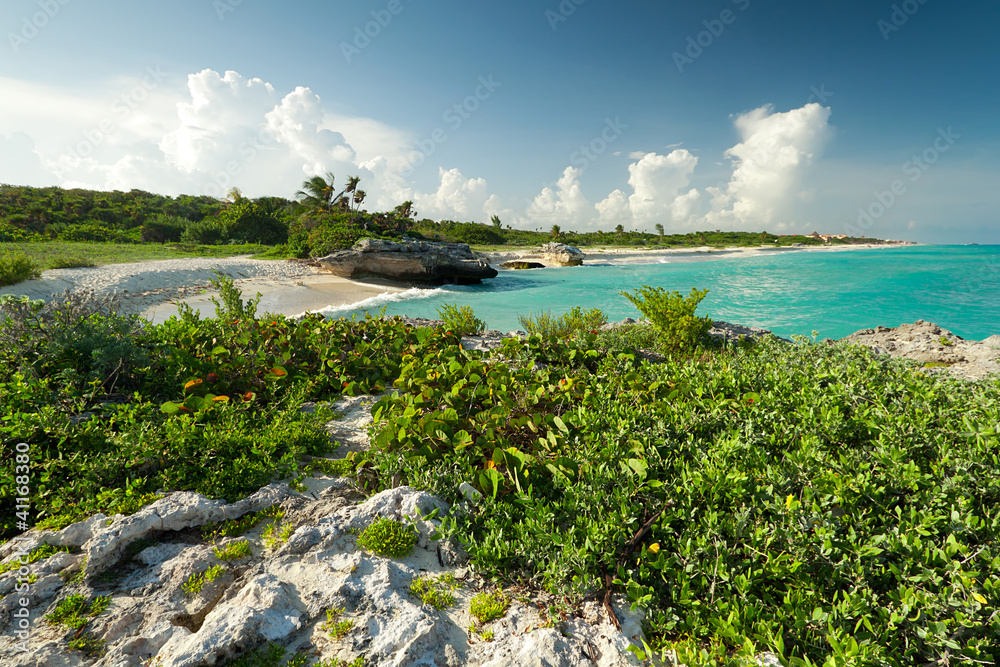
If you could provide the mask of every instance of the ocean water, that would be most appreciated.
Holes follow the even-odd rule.
[[[433,289],[413,289],[325,312],[334,317],[376,313],[384,306],[388,315],[435,318],[442,303],[468,304],[489,327],[505,331],[519,329],[518,315],[546,311],[561,315],[575,306],[603,309],[612,321],[639,314],[619,292],[649,285],[688,293],[692,287],[710,290],[697,313],[730,322],[767,328],[782,336],[818,334],[820,338],[841,338],[861,329],[880,325],[893,326],[922,319],[938,324],[967,339],[981,339],[1000,332],[1000,246],[920,246],[834,252],[799,250],[766,251],[749,257],[735,253],[687,254],[657,258],[657,263],[617,265],[590,263],[582,267],[501,272],[498,278],[477,286],[449,286]]]

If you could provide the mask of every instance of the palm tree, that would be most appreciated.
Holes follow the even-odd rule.
[[[353,201],[356,206],[356,210],[360,211],[360,208],[367,195],[366,191],[358,189],[353,193]],[[365,221],[364,224],[365,229],[367,230],[367,221]],[[352,223],[353,221],[353,213],[352,215]]]
[[[416,212],[414,209],[414,202],[411,200],[407,200],[395,208],[394,211],[397,217],[408,219],[415,216]]]
[[[328,172],[325,176],[315,176],[304,182],[301,190],[296,193],[296,197],[302,200],[306,204],[318,208],[326,208],[327,212],[331,211],[339,195],[335,195],[335,186],[334,188],[335,177],[332,172]]]
[[[616,226],[615,231],[616,235],[621,236],[624,234],[624,229],[623,225],[620,224]]]
[[[355,198],[354,196],[360,182],[360,177],[355,176],[348,178],[348,182],[343,191],[338,195],[338,199],[345,194],[351,195],[346,199],[351,215],[351,220],[354,221],[354,208],[352,204]]]
[[[492,215],[491,218],[491,222],[494,228],[498,230],[502,229],[502,224],[501,220],[498,215]]]
[[[551,229],[549,234],[550,238],[555,239],[559,239],[561,235],[561,229],[559,225],[553,225]]]
[[[654,227],[655,229],[658,233],[661,238],[665,235],[664,225],[657,223]]]

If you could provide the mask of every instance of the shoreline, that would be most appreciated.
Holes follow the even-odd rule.
[[[210,284],[216,270],[232,278],[246,300],[261,294],[258,311],[297,317],[309,312],[345,312],[391,300],[391,295],[412,290],[432,289],[384,281],[358,281],[334,276],[306,263],[292,260],[255,260],[246,255],[227,258],[200,258],[157,260],[74,269],[45,270],[41,278],[0,288],[0,295],[23,295],[33,299],[48,299],[67,290],[92,290],[99,295],[120,294],[124,308],[158,324],[178,313],[178,303],[185,303],[206,316],[214,315],[214,306],[209,299],[219,294]],[[680,261],[709,261],[733,257],[747,258],[780,252],[843,252],[857,250],[908,247],[914,244],[899,245],[870,244],[845,246],[761,247],[635,249],[627,247],[581,247],[585,255],[584,266],[657,264],[670,257]],[[505,251],[477,252],[479,256],[504,271],[500,264],[509,260],[530,259],[552,268],[534,248],[518,248]]]
[[[689,261],[710,261],[727,257],[751,257],[777,253],[800,252],[842,252],[859,250],[888,249],[919,246],[920,244],[907,243],[905,244],[880,244],[785,247],[769,246],[733,246],[722,248],[707,246],[684,248],[643,249],[608,246],[577,248],[585,254],[583,266],[598,265],[656,264],[657,260],[670,257],[685,258]],[[499,264],[507,261],[522,260],[530,260],[545,264],[549,269],[558,266],[544,261],[542,254],[533,249],[512,249],[508,251],[496,251],[480,252],[476,253],[491,263]]]

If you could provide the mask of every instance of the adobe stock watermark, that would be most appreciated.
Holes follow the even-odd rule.
[[[938,135],[929,147],[903,164],[901,168],[902,172],[908,179],[896,179],[889,185],[887,190],[874,192],[874,200],[866,207],[859,207],[857,225],[845,224],[845,231],[849,236],[860,237],[864,232],[872,227],[876,221],[883,217],[908,191],[907,180],[911,183],[916,183],[940,159],[941,155],[949,151],[961,136],[953,131],[951,125],[947,129],[939,128]]]
[[[8,39],[12,50],[16,54],[33,39],[58,15],[63,7],[69,4],[72,0],[38,0],[37,5],[40,11],[35,12],[29,16],[23,16],[19,32],[8,32]]]
[[[68,148],[66,153],[74,158],[77,162],[92,155],[98,146],[102,145],[107,139],[118,131],[122,123],[126,121],[148,98],[151,92],[158,88],[167,76],[158,65],[147,67],[145,76],[131,90],[115,99],[111,107],[111,114],[101,119],[95,128],[83,132],[83,140]]]
[[[676,51],[671,55],[679,73],[683,73],[685,68],[696,60],[721,37],[727,27],[735,22],[739,14],[730,9],[723,9],[716,19],[702,21],[705,30],[687,38],[687,45],[683,52]],[[751,0],[730,0],[741,12],[745,12],[751,4]]]
[[[13,634],[16,640],[15,646],[16,652],[28,652],[27,641],[30,637],[31,619],[30,615],[31,597],[31,585],[34,581],[28,566],[30,550],[22,550],[21,542],[32,543],[30,539],[19,535],[12,540],[15,549],[13,555],[20,566],[16,572],[16,585],[11,593],[13,604],[11,610]],[[22,442],[15,446],[13,481],[15,485],[13,489],[16,503],[16,528],[23,533],[33,527],[30,502],[31,459],[30,454],[30,445]]]
[[[340,48],[348,64],[365,49],[392,23],[393,19],[404,11],[405,7],[402,0],[389,0],[384,9],[371,11],[372,20],[361,26],[355,26],[354,35],[352,42],[340,42]]]
[[[227,14],[233,12],[242,4],[243,0],[213,0],[213,7],[220,21],[224,21]]]
[[[614,119],[604,118],[604,127],[595,137],[575,150],[570,157],[570,165],[578,169],[580,176],[595,162],[622,136],[629,127],[617,115]],[[541,190],[558,188],[558,181],[551,181],[541,185]],[[534,200],[533,196],[526,201],[530,204]]]
[[[901,3],[892,5],[889,19],[878,19],[877,26],[883,37],[884,41],[888,42],[892,34],[901,30],[911,17],[916,14],[919,10],[929,0],[905,0]]]
[[[478,84],[473,93],[460,102],[453,105],[443,113],[442,118],[452,132],[457,131],[503,84],[494,80],[493,75],[479,77]],[[438,147],[449,140],[449,132],[443,127],[437,127],[425,138],[417,141],[402,172],[402,176],[409,176],[431,156],[435,153]]]
[[[223,168],[212,176],[212,181],[206,184],[202,191],[206,195],[219,199],[223,199],[232,187],[235,178],[241,174],[246,166],[257,158],[259,154],[269,146],[277,142],[277,138],[272,130],[265,126],[255,135],[250,136],[243,140],[237,147],[237,153],[241,159],[228,161]]]
[[[562,0],[558,6],[556,11],[550,9],[545,12],[545,17],[553,31],[557,30],[559,25],[567,20],[574,14],[578,7],[584,4],[587,0]]]

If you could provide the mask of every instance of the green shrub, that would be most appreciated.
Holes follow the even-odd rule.
[[[315,257],[325,256],[337,250],[352,248],[360,240],[370,235],[349,222],[339,221],[323,221],[310,231],[307,236],[308,255]]]
[[[140,229],[140,241],[156,243],[179,242],[186,228],[192,222],[184,217],[160,214],[145,222]]]
[[[496,619],[501,618],[505,615],[509,606],[510,602],[502,590],[498,589],[494,591],[479,593],[472,598],[469,610],[471,615],[482,625]]]
[[[555,337],[559,339],[566,339],[597,331],[602,326],[607,323],[607,316],[599,309],[585,310],[579,307],[575,307],[569,312],[557,317],[552,315],[550,311],[518,317],[520,324],[529,335],[538,335],[544,338]]]
[[[110,596],[98,597],[89,602],[83,595],[75,594],[68,597],[58,604],[56,608],[44,618],[51,624],[64,626],[78,631],[87,626],[92,618],[97,616],[107,609],[111,600]]]
[[[241,200],[227,207],[219,216],[219,223],[224,232],[224,240],[235,240],[247,243],[254,243],[266,245],[284,244],[288,239],[288,226],[273,213],[268,211],[263,207],[247,200]]]
[[[712,319],[694,316],[696,309],[709,291],[692,288],[690,296],[685,297],[676,291],[668,291],[657,287],[643,286],[635,293],[621,292],[646,318],[659,332],[662,349],[669,353],[691,353],[702,343],[712,325]]]
[[[181,242],[186,243],[204,245],[215,245],[228,240],[227,230],[220,222],[217,218],[206,218],[202,220],[188,222],[180,237]]]
[[[359,547],[379,555],[394,558],[402,558],[407,556],[412,552],[417,540],[417,535],[413,529],[397,521],[380,517],[365,529],[359,537],[357,543]]]
[[[430,605],[436,609],[441,610],[448,608],[455,602],[453,591],[459,587],[454,575],[448,573],[437,577],[423,576],[414,578],[410,587],[410,593],[419,599],[424,604]]]
[[[459,335],[476,335],[482,333],[486,328],[486,322],[477,318],[472,308],[466,305],[460,306],[456,304],[443,304],[437,311],[440,319],[444,322],[445,328]]]
[[[27,280],[41,278],[41,268],[34,260],[20,252],[14,253],[4,253],[0,258],[0,287],[15,284]]]
[[[326,612],[327,620],[321,627],[329,636],[338,641],[347,636],[354,627],[355,624],[353,620],[349,619],[338,620],[345,611],[342,607],[337,609],[328,609]]]

